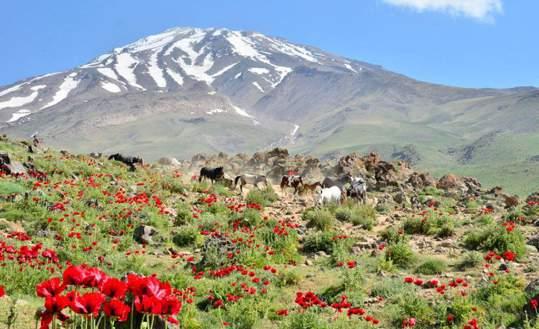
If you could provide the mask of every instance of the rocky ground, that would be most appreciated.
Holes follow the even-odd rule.
[[[326,162],[309,156],[289,155],[284,148],[247,155],[198,155],[184,163],[168,157],[131,172],[122,164],[98,155],[77,155],[49,150],[44,146],[5,140],[0,142],[4,172],[0,180],[0,226],[2,230],[0,280],[8,296],[1,300],[0,320],[14,328],[27,328],[34,323],[29,315],[44,302],[34,292],[38,283],[60,275],[72,264],[99,268],[109,275],[120,277],[130,271],[145,275],[156,273],[158,278],[184,293],[177,295],[183,306],[175,316],[182,328],[402,328],[534,328],[539,288],[539,192],[523,199],[504,193],[503,188],[484,189],[476,179],[449,174],[437,179],[426,173],[416,171],[405,162],[385,162],[375,154],[353,154]],[[303,190],[296,196],[291,189],[281,190],[277,183],[281,176],[290,172],[300,174],[310,183],[346,173],[364,176],[368,185],[368,200],[365,206],[350,200],[342,204],[315,208],[312,194]],[[262,191],[252,188],[242,193],[223,184],[197,183],[197,173],[202,166],[224,166],[227,179],[243,173],[265,174],[274,185]],[[72,318],[83,316],[70,306],[66,308]],[[18,272],[25,272],[25,278],[11,279]],[[194,292],[185,299],[185,290]]]

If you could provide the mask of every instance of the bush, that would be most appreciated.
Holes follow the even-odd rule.
[[[412,234],[435,235],[439,237],[448,237],[454,234],[455,221],[451,217],[447,216],[440,216],[435,213],[431,211],[428,215],[421,218],[416,217],[407,219],[403,224],[403,228],[406,233]]]
[[[385,256],[387,260],[392,260],[393,264],[401,268],[409,268],[415,263],[416,259],[416,255],[410,247],[406,242],[401,241],[397,243],[390,245],[386,248]]]
[[[234,222],[238,223],[242,226],[246,226],[251,228],[257,226],[261,223],[262,219],[260,212],[258,210],[250,208],[246,208],[243,212],[239,213],[237,213],[230,218],[229,223],[229,224]]]
[[[477,267],[482,263],[483,259],[483,257],[481,253],[474,251],[470,252],[468,252],[463,255],[460,261],[456,264],[456,268],[462,271],[467,269],[469,268],[473,268]]]
[[[352,208],[350,221],[355,225],[360,226],[365,229],[370,230],[373,228],[375,221],[376,216],[376,212],[374,208],[370,206],[366,205],[362,205]]]
[[[278,328],[285,329],[329,329],[330,327],[326,320],[319,315],[313,312],[306,312],[302,313],[295,313],[290,315]]]
[[[14,194],[20,194],[25,192],[27,190],[22,185],[15,183],[7,181],[3,181],[1,182],[0,183],[0,196],[8,196]]]
[[[180,181],[172,177],[165,177],[161,183],[161,185],[162,189],[168,191],[172,193],[181,194],[185,193],[186,189],[185,188]]]
[[[374,225],[376,215],[376,211],[373,207],[366,205],[358,205],[354,203],[339,207],[335,211],[335,218],[340,221],[346,222],[350,222],[357,226],[361,226],[365,229],[371,230]]]
[[[392,328],[402,328],[402,320],[408,318],[416,318],[416,323],[415,328],[436,328],[436,313],[427,300],[419,296],[415,291],[405,290],[403,293],[390,297],[388,301],[389,306],[385,311],[389,316],[393,325]]]
[[[296,271],[292,270],[284,270],[280,271],[277,277],[277,281],[276,283],[278,287],[282,287],[289,286],[297,285],[300,281],[302,277],[300,273]]]
[[[231,324],[232,328],[243,329],[249,329],[253,328],[255,324],[258,319],[258,315],[256,310],[253,306],[253,302],[243,299],[238,302],[227,306],[227,311],[225,315],[226,320]]]
[[[489,282],[485,283],[476,291],[472,297],[479,301],[480,304],[484,305],[485,309],[488,309],[487,316],[488,321],[504,327],[510,326],[520,318],[520,313],[528,300],[524,291],[525,284],[524,280],[513,275],[498,276],[496,284]]]
[[[402,241],[406,241],[408,239],[407,238],[401,231],[394,227],[390,227],[381,233],[381,238],[389,244],[395,244]]]
[[[249,191],[245,199],[247,203],[257,204],[264,207],[270,205],[279,199],[278,195],[275,192],[272,187],[268,185],[267,189],[254,189]]]
[[[447,267],[447,265],[445,261],[441,259],[428,259],[420,264],[416,269],[415,272],[421,274],[428,275],[432,275],[441,274],[446,271]]]
[[[303,220],[308,221],[307,226],[316,228],[323,231],[327,231],[331,229],[335,223],[335,219],[331,212],[327,210],[323,209],[312,209],[302,213]]]
[[[413,289],[409,284],[404,283],[402,279],[392,278],[385,278],[387,279],[376,281],[371,289],[370,295],[373,297],[377,297],[380,296],[385,298],[385,299],[400,295],[404,293]]]
[[[329,254],[332,254],[335,244],[334,238],[336,233],[330,232],[317,232],[312,234],[307,235],[304,241],[303,246],[303,251],[308,252],[315,253],[313,252],[323,251]]]
[[[351,212],[350,208],[344,207],[340,207],[336,209],[335,214],[335,218],[340,221],[345,222],[350,222],[351,216],[352,218],[352,210]]]
[[[483,250],[488,251],[492,250],[500,254],[506,251],[513,251],[519,258],[525,255],[526,251],[526,245],[524,237],[520,231],[516,228],[510,231],[501,225],[492,225],[483,229],[484,230],[473,231],[467,234],[464,239],[464,244],[466,248],[473,250]]]
[[[172,240],[175,245],[179,247],[184,247],[188,246],[193,245],[198,247],[202,245],[204,238],[199,232],[198,228],[193,226],[186,227],[180,228],[178,232],[173,236]]]
[[[185,225],[192,222],[193,218],[192,217],[192,212],[189,205],[188,205],[184,203],[181,203],[176,206],[175,211],[176,209],[176,216],[174,221],[174,225],[176,226],[180,226]]]

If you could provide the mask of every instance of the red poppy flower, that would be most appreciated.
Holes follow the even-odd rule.
[[[414,278],[410,277],[405,277],[404,280],[405,283],[412,283],[414,282]]]
[[[135,300],[135,306],[136,310],[140,313],[147,313],[154,314],[156,315],[161,314],[162,306],[162,301],[154,296],[150,296],[144,295],[141,297],[136,297]]]
[[[0,285],[0,298],[4,297],[5,295],[5,290],[4,286]]]
[[[130,312],[130,307],[120,300],[115,298],[114,298],[104,305],[103,310],[106,315],[111,318],[115,318],[120,322],[126,321]]]
[[[36,286],[36,292],[37,296],[42,297],[50,297],[58,295],[65,289],[65,287],[62,282],[60,278],[53,278],[42,282]]]
[[[102,293],[109,297],[114,298],[122,299],[125,297],[127,290],[127,284],[124,282],[116,278],[108,278],[108,279],[104,281],[100,289]]]
[[[48,329],[50,324],[53,320],[55,316],[61,321],[64,321],[69,318],[61,311],[66,308],[69,304],[69,300],[67,297],[58,295],[59,296],[46,297],[44,306],[46,310],[41,314],[40,329]]]
[[[66,285],[73,285],[78,286],[82,285],[86,277],[86,272],[87,272],[85,268],[81,266],[77,266],[71,265],[64,271],[63,276],[63,280]]]
[[[83,282],[84,285],[88,287],[99,287],[108,277],[104,272],[97,268],[87,268]]]
[[[289,312],[287,309],[280,309],[282,310],[277,310],[276,313],[278,316],[288,316]]]
[[[161,307],[161,314],[164,315],[175,315],[179,313],[182,307],[182,304],[176,297],[172,296],[167,296],[162,300]]]
[[[92,292],[79,296],[75,296],[70,306],[73,311],[78,314],[92,315],[95,317],[97,317],[102,306],[105,300],[105,296],[98,292]]]

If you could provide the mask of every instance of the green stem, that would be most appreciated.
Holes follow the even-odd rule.
[[[103,318],[103,314],[102,313],[99,317],[98,322],[97,320],[96,328],[99,328],[99,326]]]
[[[130,329],[133,329],[134,323],[133,324],[134,310],[134,299],[131,303],[131,307],[130,320]]]

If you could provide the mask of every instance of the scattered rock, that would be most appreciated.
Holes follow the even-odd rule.
[[[160,239],[158,232],[154,227],[146,225],[140,225],[134,230],[133,234],[133,238],[137,243],[144,244],[155,244],[159,242],[159,237]]]
[[[530,237],[528,241],[527,240],[527,244],[533,246],[539,251],[539,235],[535,235],[537,236]]]

